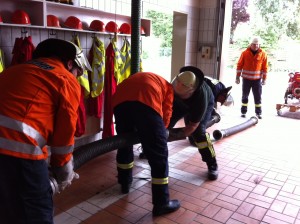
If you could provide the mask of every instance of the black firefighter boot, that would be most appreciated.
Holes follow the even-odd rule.
[[[218,167],[217,162],[215,158],[213,158],[213,160],[209,162],[207,162],[208,172],[208,179],[211,180],[216,180],[218,177]]]
[[[159,185],[153,184],[152,185],[152,195],[153,205],[154,203],[152,214],[153,212],[153,216],[158,216],[170,213],[175,211],[179,209],[180,207],[180,202],[177,200],[169,200],[169,197],[168,184]]]
[[[125,194],[129,193],[130,188],[132,184],[133,179],[132,174],[132,169],[125,169],[117,168],[118,172],[118,182],[121,186],[121,191],[124,195]]]

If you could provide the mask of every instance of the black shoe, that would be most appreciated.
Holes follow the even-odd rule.
[[[256,114],[257,118],[262,119],[262,118],[261,114]]]
[[[218,177],[218,166],[216,165],[211,165],[209,166],[208,164],[208,179],[211,180],[216,180]]]
[[[153,212],[153,216],[158,216],[169,213],[173,212],[179,209],[180,207],[180,202],[177,200],[170,200],[168,203],[168,204],[161,206],[154,206],[153,209],[152,214]]]
[[[242,114],[241,117],[244,118],[246,117],[246,114]]]
[[[122,194],[128,194],[131,186],[131,183],[127,184],[121,184],[121,190]]]

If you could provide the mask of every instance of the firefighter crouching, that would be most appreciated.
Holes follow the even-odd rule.
[[[53,208],[52,189],[50,185],[47,160],[48,156],[48,149],[44,146],[49,146],[51,152],[50,161],[50,171],[58,183],[60,192],[71,184],[72,180],[79,177],[73,170],[73,155],[74,139],[80,95],[80,87],[76,77],[82,75],[84,70],[91,69],[82,51],[72,43],[57,39],[48,39],[39,43],[33,54],[33,60],[7,68],[0,75],[0,178],[0,224],[36,223],[53,224]]]
[[[173,112],[169,127],[169,128],[173,128],[180,119],[184,118],[185,126],[183,129],[179,129],[179,133],[170,132],[169,140],[172,140],[172,138],[179,139],[179,136],[187,137],[191,136],[194,144],[198,147],[198,150],[202,157],[202,160],[207,163],[208,171],[208,179],[215,180],[218,178],[218,168],[215,151],[209,135],[206,131],[206,124],[210,121],[214,107],[215,102],[212,90],[204,80],[204,74],[199,68],[191,66],[187,66],[180,69],[180,74],[175,77],[172,82],[174,89],[174,97]]]
[[[130,76],[117,86],[116,92],[113,97],[113,104],[117,135],[136,131],[141,141],[142,147],[151,168],[153,215],[157,216],[176,211],[180,206],[179,200],[169,200],[168,175],[169,171],[168,160],[168,152],[166,128],[169,124],[172,113],[172,105],[174,95],[172,85],[160,76],[153,73],[145,72],[140,72]],[[121,186],[122,193],[128,193],[130,189],[133,180],[132,171],[134,164],[134,159],[133,146],[118,149],[116,158],[118,175],[118,182]]]

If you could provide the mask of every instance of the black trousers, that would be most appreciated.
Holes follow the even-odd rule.
[[[257,114],[261,114],[262,112],[261,105],[261,101],[262,89],[261,80],[253,80],[243,79],[242,88],[242,103],[241,112],[242,114],[246,114],[248,109],[248,99],[250,92],[251,89],[253,94],[255,105],[255,113]]]
[[[53,210],[52,189],[49,182],[48,167],[46,161],[42,160],[26,160],[0,154],[0,224],[53,224]]]
[[[162,184],[155,183],[152,179],[159,180],[168,178],[169,167],[168,166],[168,151],[166,129],[162,117],[154,110],[150,107],[142,103],[137,101],[133,102],[125,102],[115,107],[114,111],[117,134],[128,133],[136,131],[141,141],[141,145],[151,167],[152,187],[152,197],[154,205],[163,205],[169,202],[169,196],[168,183]],[[123,148],[119,148],[117,151],[117,158],[116,156],[117,163],[123,165],[118,167],[118,182],[121,184],[127,184],[132,182],[132,168],[125,168],[126,164],[130,164],[134,161],[133,146]]]

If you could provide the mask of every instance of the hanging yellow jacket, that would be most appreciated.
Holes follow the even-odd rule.
[[[267,55],[265,51],[261,49],[258,49],[257,53],[254,55],[251,50],[249,46],[245,51],[243,51],[241,55],[237,64],[237,67],[236,74],[238,77],[241,76],[246,79],[251,80],[256,80],[261,79],[265,80],[267,77],[268,66],[268,62]]]
[[[85,96],[88,96],[90,92],[90,89],[88,76],[88,72],[86,69],[81,76],[77,77],[77,79],[80,85],[84,87],[85,91]],[[81,49],[82,49],[81,46],[80,41],[78,35],[73,35],[72,40],[72,42],[76,45]]]
[[[92,66],[91,79],[92,83],[91,90],[91,97],[95,97],[99,96],[102,92],[104,87],[105,67],[105,49],[104,42],[100,41],[98,37],[94,37],[93,44],[93,57]]]
[[[121,49],[121,57],[123,62],[120,73],[119,72],[119,77],[117,77],[117,84],[119,84],[124,80],[130,76],[131,72],[131,47],[129,41],[126,39],[124,39],[124,41],[123,45]]]
[[[121,57],[121,53],[117,46],[117,41],[116,37],[114,37],[111,42],[112,44],[113,49],[115,57],[114,55],[114,76],[117,81],[120,76],[121,78],[121,70],[123,65],[123,61]]]
[[[5,69],[4,62],[4,54],[1,48],[0,51],[0,73]]]

